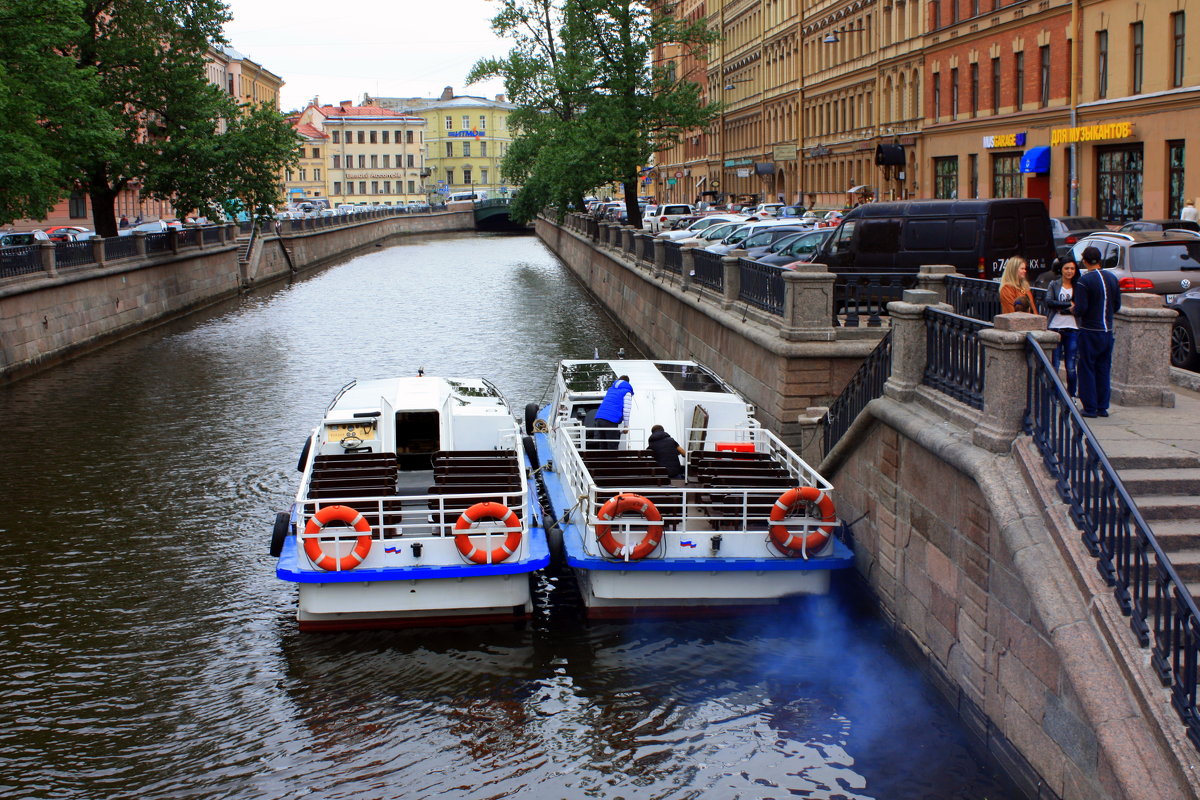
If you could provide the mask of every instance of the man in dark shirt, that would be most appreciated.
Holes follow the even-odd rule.
[[[1082,253],[1083,266],[1087,271],[1077,280],[1073,298],[1075,314],[1079,326],[1078,343],[1078,394],[1083,406],[1082,417],[1107,417],[1111,393],[1110,374],[1114,340],[1113,327],[1113,315],[1121,306],[1121,295],[1117,278],[1114,274],[1100,267],[1100,253],[1097,248],[1089,246]]]
[[[652,452],[657,463],[665,468],[669,477],[673,479],[681,477],[684,471],[678,456],[686,454],[684,449],[666,432],[662,425],[655,424],[651,429],[651,433],[648,440],[648,447]]]

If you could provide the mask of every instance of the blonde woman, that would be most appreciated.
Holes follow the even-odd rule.
[[[1027,279],[1027,262],[1019,256],[1013,256],[1006,260],[1000,282],[1000,289],[999,293],[1002,313],[1024,312],[1029,313],[1037,313],[1036,305],[1032,293],[1030,284]]]

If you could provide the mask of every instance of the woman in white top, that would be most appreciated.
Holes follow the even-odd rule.
[[[1060,334],[1060,342],[1054,351],[1052,361],[1055,370],[1059,370],[1060,362],[1065,362],[1068,390],[1072,397],[1076,396],[1076,373],[1078,325],[1072,311],[1074,289],[1078,268],[1073,256],[1067,255],[1062,260],[1057,269],[1059,276],[1047,286],[1045,304],[1049,312],[1047,328]]]

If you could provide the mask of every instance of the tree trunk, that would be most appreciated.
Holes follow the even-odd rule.
[[[92,175],[88,190],[92,208],[93,221],[97,235],[105,238],[118,236],[118,225],[115,213],[115,201],[117,194],[109,185],[106,174],[101,170],[96,170]]]
[[[640,208],[638,200],[638,193],[639,185],[636,176],[625,180],[622,183],[627,214],[628,224],[636,228],[642,228],[642,221]]]

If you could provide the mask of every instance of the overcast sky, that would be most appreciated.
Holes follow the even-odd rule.
[[[334,104],[341,100],[361,101],[363,95],[437,97],[447,85],[457,93],[493,97],[505,90],[499,81],[466,86],[463,79],[479,58],[506,55],[511,45],[493,35],[489,23],[497,8],[491,0],[348,0],[342,3],[325,0],[227,0],[233,19],[226,27],[226,36],[235,49],[285,80],[280,104],[284,111],[301,108],[316,95],[322,103]]]

